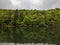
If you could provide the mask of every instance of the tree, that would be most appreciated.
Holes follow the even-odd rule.
[[[18,11],[17,8],[14,14],[13,25],[13,30],[12,28],[13,34],[13,42],[15,42],[15,45],[16,45],[17,41],[17,34],[16,29],[17,31],[16,27],[17,23],[16,25],[16,21],[18,17]]]

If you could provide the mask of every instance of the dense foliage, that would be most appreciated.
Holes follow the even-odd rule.
[[[0,9],[0,42],[13,42],[18,43],[16,42],[21,43],[33,43],[31,42],[36,43],[50,43],[60,45],[60,9],[56,8],[58,9],[43,10],[23,10],[25,9],[21,10],[4,10]]]

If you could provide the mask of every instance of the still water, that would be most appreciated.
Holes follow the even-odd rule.
[[[46,44],[40,43],[36,44],[32,43],[25,44],[27,43],[21,44],[17,43],[16,45],[57,45],[56,44],[52,44],[44,43]],[[0,43],[0,45],[15,45],[14,43]]]

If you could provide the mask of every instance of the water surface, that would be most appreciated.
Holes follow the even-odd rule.
[[[21,44],[17,43],[17,45],[54,45],[56,44],[52,44],[44,43],[46,44],[41,43],[37,44],[31,43],[25,44],[27,43]],[[13,43],[0,43],[0,45],[16,45]]]

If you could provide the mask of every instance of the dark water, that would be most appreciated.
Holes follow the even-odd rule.
[[[16,44],[19,45],[54,45],[56,44],[52,44],[44,43],[46,44],[41,43],[37,44],[31,43],[25,44],[27,43],[23,44]],[[0,45],[16,45],[13,43],[0,43]]]

